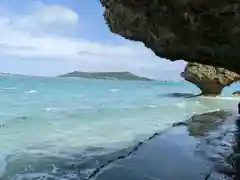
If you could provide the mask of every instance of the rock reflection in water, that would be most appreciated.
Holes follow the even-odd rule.
[[[190,136],[194,136],[196,137],[201,136],[205,136],[209,135],[212,131],[217,130],[220,125],[227,120],[227,116],[228,117],[232,114],[228,111],[219,111],[215,112],[211,112],[203,114],[198,115],[194,115],[192,118],[185,122],[181,122],[176,124],[174,124],[174,126],[185,125],[187,125],[189,133]]]

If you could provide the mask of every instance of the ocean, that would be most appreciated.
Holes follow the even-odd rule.
[[[240,89],[240,85],[236,84],[225,89],[222,97],[213,98],[209,97],[188,97],[196,95],[200,92],[194,85],[183,82],[155,82],[100,80],[79,79],[71,78],[48,78],[16,76],[2,76],[0,79],[0,97],[1,101],[0,110],[0,180],[56,180],[89,179],[94,171],[107,161],[111,161],[111,158],[115,157],[114,153],[129,153],[126,148],[133,147],[138,143],[143,142],[155,133],[163,131],[172,125],[172,123],[189,119],[192,115],[220,109],[226,109],[235,110],[240,99],[231,96],[231,93]]]

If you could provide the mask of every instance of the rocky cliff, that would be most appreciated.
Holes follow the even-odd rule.
[[[200,63],[188,63],[185,69],[181,74],[181,75],[185,80],[190,82],[194,84],[200,88],[202,92],[201,94],[204,95],[211,96],[215,96],[220,95],[224,87],[229,86],[233,83],[238,81],[240,80],[240,76],[236,73],[230,71],[223,68],[217,68],[212,66],[199,64]]]
[[[101,0],[101,2],[105,8],[104,16],[112,32],[119,34],[128,39],[143,42],[147,47],[152,49],[156,55],[172,60],[177,60],[182,59],[187,61],[223,67],[230,70],[240,73],[240,18],[240,1],[234,0]]]

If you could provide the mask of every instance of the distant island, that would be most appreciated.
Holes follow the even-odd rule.
[[[133,74],[129,72],[85,72],[76,71],[62,75],[58,76],[61,77],[75,77],[79,78],[94,79],[104,79],[117,80],[121,80],[138,81],[153,81],[153,79],[150,79],[145,77],[141,77]]]

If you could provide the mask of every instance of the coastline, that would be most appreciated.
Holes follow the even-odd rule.
[[[186,83],[125,82],[113,81],[84,81],[63,79],[59,80],[51,79],[40,79],[30,78],[23,82],[22,78],[3,78],[1,89],[3,100],[2,112],[3,111],[1,124],[6,125],[1,130],[1,136],[0,140],[3,145],[0,158],[1,180],[18,179],[35,179],[39,178],[50,179],[79,179],[86,180],[90,179],[111,180],[118,178],[131,180],[152,179],[174,180],[170,175],[160,171],[165,169],[166,173],[172,170],[187,180],[191,177],[188,172],[204,173],[207,177],[211,164],[202,157],[194,158],[192,150],[196,145],[194,134],[190,136],[188,131],[199,132],[192,126],[193,122],[187,121],[175,124],[171,127],[173,123],[188,119],[194,114],[198,114],[208,111],[217,111],[221,109],[235,109],[239,98],[229,96],[230,92],[240,87],[227,89],[225,97],[208,97],[186,98],[197,93],[197,89]],[[208,130],[212,132],[215,126],[220,126],[221,122],[211,124],[204,122],[205,126],[212,127]],[[185,161],[187,169],[178,170]],[[203,168],[201,162],[206,164],[209,169]],[[177,167],[175,161],[180,162]],[[191,153],[191,156],[184,156]],[[200,175],[195,175],[201,179]],[[216,115],[213,119],[220,115]],[[184,176],[184,172],[188,173]]]
[[[137,180],[146,179],[153,180],[157,179],[166,180],[180,180],[178,179],[190,180],[194,179],[198,180],[209,179],[207,180],[232,179],[236,178],[236,164],[233,163],[238,154],[235,153],[236,149],[236,136],[237,130],[235,124],[236,116],[234,112],[224,111],[216,111],[193,116],[191,119],[180,123],[173,124],[172,127],[161,133],[155,134],[146,141],[140,143],[134,148],[124,155],[116,156],[115,159],[110,161],[98,169],[86,179],[107,180],[119,180],[123,179],[128,180]]]
[[[239,145],[236,145],[236,142],[240,142],[236,125],[236,112],[220,110],[192,116],[189,120],[175,123],[166,130],[154,134],[147,139],[129,147],[115,151],[111,151],[107,153],[95,155],[94,151],[99,151],[95,148],[91,149],[85,149],[89,152],[92,151],[94,155],[84,157],[79,154],[73,155],[76,159],[63,160],[59,159],[58,161],[63,163],[60,171],[50,173],[45,177],[57,179],[61,177],[69,177],[67,173],[74,174],[74,179],[93,180],[156,180],[180,180],[178,179],[191,180],[193,179],[198,180],[235,180],[239,167]],[[9,177],[4,175],[0,179],[2,180],[9,179]],[[49,159],[54,157],[45,157]]]

